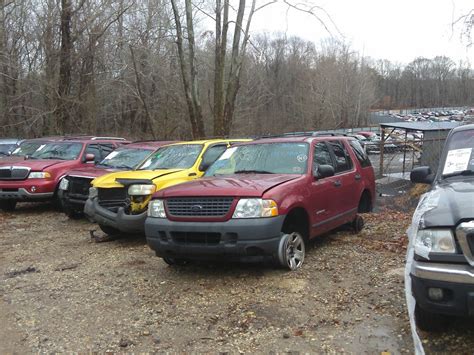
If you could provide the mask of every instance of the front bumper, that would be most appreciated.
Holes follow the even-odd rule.
[[[411,272],[412,288],[414,297],[421,308],[429,312],[458,316],[474,316],[474,268],[466,264],[451,264],[427,262],[413,261]],[[445,296],[441,301],[433,301],[428,295],[428,288],[442,288]]]
[[[99,205],[97,198],[93,199],[88,199],[85,204],[84,209],[84,213],[90,218],[102,225],[112,227],[125,233],[144,233],[144,226],[147,215],[146,211],[140,214],[134,215],[127,215],[122,206],[116,213],[105,208]]]
[[[46,200],[51,199],[54,195],[54,188],[55,190],[54,182],[35,182],[32,180],[34,182],[24,181],[16,181],[16,183],[11,181],[7,183],[2,181],[0,184],[0,200],[14,200],[18,201],[39,200]]]
[[[58,190],[58,196],[61,202],[62,207],[69,210],[83,212],[85,204],[87,200],[87,196],[77,195],[72,195],[67,191],[62,190]]]
[[[145,231],[148,245],[161,257],[177,257],[195,259],[223,259],[255,261],[277,256],[278,248],[281,237],[281,231],[285,216],[279,216],[270,218],[248,219],[233,219],[223,222],[176,222],[165,219],[147,217],[145,224]]]

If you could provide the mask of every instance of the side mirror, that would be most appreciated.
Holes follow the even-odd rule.
[[[319,178],[325,178],[330,177],[335,175],[335,170],[333,166],[329,165],[319,165],[318,168],[316,177]]]
[[[213,164],[209,162],[202,161],[200,165],[199,166],[199,170],[201,171],[205,171]]]
[[[431,168],[427,166],[424,166],[413,169],[410,175],[410,178],[411,182],[415,183],[432,184],[434,180],[434,174],[432,174],[431,169]]]
[[[87,162],[94,162],[95,158],[95,155],[91,153],[87,153],[85,156],[84,161]]]

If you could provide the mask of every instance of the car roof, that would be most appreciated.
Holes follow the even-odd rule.
[[[65,143],[69,142],[78,143],[113,143],[118,142],[124,144],[130,143],[131,142],[125,139],[126,138],[116,137],[112,137],[92,136],[66,136],[60,139],[50,141],[53,142],[60,142]]]
[[[21,140],[14,138],[4,138],[0,139],[0,144],[16,144]]]
[[[322,135],[308,136],[293,136],[271,137],[265,137],[256,140],[250,143],[250,144],[254,142],[257,143],[292,143],[305,142],[310,143],[314,141],[339,140],[356,140],[356,138],[348,136],[328,134],[329,135],[320,134]]]
[[[179,142],[177,141],[137,141],[130,143],[123,146],[120,148],[133,148],[142,149],[155,150],[160,147],[166,145],[167,145]]]
[[[468,125],[463,125],[456,127],[452,130],[453,134],[455,132],[467,130],[474,130],[474,124],[466,124]]]
[[[218,143],[237,142],[248,142],[252,140],[250,139],[245,139],[239,138],[233,139],[229,138],[226,138],[222,139],[213,139],[201,140],[187,141],[179,142],[172,145],[194,144],[213,144]]]

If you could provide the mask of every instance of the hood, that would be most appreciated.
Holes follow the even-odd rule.
[[[435,200],[435,207],[424,214],[423,217],[425,227],[448,226],[455,226],[462,220],[474,219],[474,178],[464,179],[464,181],[446,181],[436,185],[430,193],[432,201]]]
[[[101,176],[93,180],[92,185],[99,188],[108,188],[123,187],[123,184],[117,183],[116,179],[126,179],[149,180],[154,180],[164,176],[173,175],[183,170],[179,169],[167,169],[161,170],[125,171],[121,171],[108,174]]]
[[[14,165],[20,167],[24,167],[29,168],[33,171],[42,171],[47,168],[55,165],[62,164],[67,165],[75,161],[69,160],[59,160],[49,159],[41,160],[27,159],[29,160],[14,161]],[[11,161],[1,161],[0,166],[8,166],[13,165]]]
[[[109,174],[115,172],[120,171],[120,169],[106,168],[94,166],[89,166],[91,167],[80,168],[82,169],[76,169],[69,171],[67,175],[72,176],[83,177],[96,178],[106,174]]]
[[[211,177],[198,179],[187,183],[168,188],[157,194],[161,197],[209,196],[232,196],[255,197],[260,197],[268,190],[278,185],[301,177],[301,175],[259,174],[250,174],[246,175],[233,175],[226,177]]]

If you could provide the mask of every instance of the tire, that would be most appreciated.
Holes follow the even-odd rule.
[[[358,213],[367,213],[372,212],[372,202],[370,198],[370,196],[367,191],[366,192],[365,190],[360,199],[358,207]]]
[[[357,234],[362,231],[362,230],[364,226],[364,222],[363,218],[359,215],[356,215],[356,216],[351,224],[351,228],[352,227],[355,234]]]
[[[99,228],[106,234],[110,236],[116,236],[120,235],[120,231],[118,229],[108,226],[101,224],[99,224]]]
[[[83,215],[83,213],[73,209],[64,207],[63,209],[65,214],[71,219],[80,219]]]
[[[283,233],[281,237],[278,249],[278,261],[280,266],[292,271],[299,269],[303,264],[305,257],[305,240],[301,233],[297,232],[293,232],[291,233]]]
[[[17,203],[17,201],[13,200],[2,200],[4,201],[0,201],[0,209],[7,212],[11,212],[14,211]]]
[[[188,260],[179,258],[167,257],[163,257],[164,262],[169,265],[172,266],[177,265],[182,266],[187,264],[188,262]]]
[[[415,322],[418,328],[421,330],[429,332],[440,332],[446,330],[449,322],[449,318],[443,315],[434,313],[424,310],[416,304],[415,309]]]

